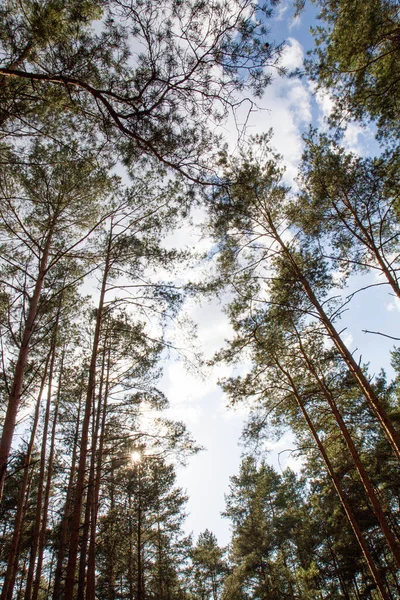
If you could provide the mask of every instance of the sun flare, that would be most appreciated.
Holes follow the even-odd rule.
[[[130,458],[132,463],[136,463],[135,464],[140,462],[142,457],[141,452],[138,450],[133,450],[131,453]]]

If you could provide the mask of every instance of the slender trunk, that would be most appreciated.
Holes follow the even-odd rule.
[[[136,600],[144,600],[144,575],[143,571],[142,550],[142,515],[141,492],[141,475],[140,464],[137,464],[138,484],[137,511],[137,591]]]
[[[346,583],[341,573],[339,564],[338,564],[335,553],[334,552],[331,545],[329,545],[329,550],[332,557],[333,564],[335,573],[337,578],[345,600],[351,600],[351,598],[348,592]],[[327,543],[330,544],[330,542]]]
[[[296,331],[300,349],[309,370],[316,381],[326,400],[339,427],[357,470],[366,493],[370,501],[374,513],[380,525],[383,534],[386,539],[392,553],[398,566],[400,567],[400,547],[389,525],[373,486],[365,469],[362,463],[358,452],[352,439],[349,431],[336,404],[333,395],[319,375],[314,365],[308,355],[301,340],[300,334]]]
[[[160,522],[158,518],[157,523],[157,535],[158,557],[158,587],[159,599],[163,598],[163,580],[162,573],[163,575],[162,552],[162,544],[161,535]]]
[[[53,600],[59,600],[62,590],[62,576],[68,532],[69,519],[71,512],[73,497],[73,485],[75,476],[78,446],[80,420],[82,400],[82,393],[79,398],[79,402],[75,428],[73,444],[73,448],[71,464],[63,517],[62,517],[59,537],[57,561],[54,578],[53,597],[52,595]]]
[[[133,535],[132,518],[132,514],[131,495],[129,494],[128,504],[129,524],[129,549],[128,566],[129,588],[129,600],[134,600],[134,580],[133,557]]]
[[[56,555],[56,551],[54,546],[53,544],[52,549],[50,561],[49,574],[47,583],[46,594],[46,599],[49,600],[51,596],[50,589],[51,591],[52,583],[54,566]]]
[[[290,263],[309,300],[317,311],[320,319],[338,351],[348,367],[364,396],[372,409],[395,453],[400,461],[400,437],[380,401],[362,370],[345,344],[315,295],[307,279],[298,265],[290,250],[283,241],[273,223],[271,216],[267,213],[267,218],[273,235]]]
[[[23,478],[21,485],[17,510],[14,526],[13,536],[11,542],[8,559],[7,568],[4,579],[1,600],[12,600],[15,583],[18,567],[19,554],[24,517],[25,512],[24,509],[29,477],[29,470],[39,417],[40,411],[40,407],[48,369],[51,354],[51,350],[47,356],[46,361],[34,414],[33,422],[25,459]]]
[[[378,246],[377,246],[373,235],[364,224],[360,218],[355,208],[345,192],[346,201],[344,204],[350,211],[353,216],[357,226],[362,233],[362,236],[357,234],[344,218],[341,217],[341,210],[331,198],[331,200],[337,214],[341,219],[342,223],[346,226],[352,235],[357,237],[360,242],[368,248],[373,254],[380,268],[396,296],[400,298],[400,290],[395,272],[389,266],[384,256],[384,252],[381,252]]]
[[[82,531],[78,583],[77,600],[84,600],[85,596],[85,588],[87,598],[89,593],[88,578],[89,580],[89,567],[90,559],[88,549],[88,543],[90,548],[90,543],[92,532],[92,522],[94,501],[95,471],[97,443],[101,406],[104,373],[105,355],[103,350],[102,364],[100,376],[99,395],[97,406],[97,411],[93,397],[93,404],[91,446],[91,450],[89,474],[87,489],[84,524]]]
[[[24,380],[24,373],[28,358],[31,338],[33,333],[38,309],[39,302],[47,269],[49,255],[53,233],[52,227],[47,236],[39,266],[39,271],[35,286],[34,291],[29,303],[29,308],[15,369],[14,376],[5,417],[0,445],[0,501],[1,501],[6,473],[8,460],[11,448],[18,410],[22,393]]]
[[[58,418],[59,405],[61,394],[61,389],[65,351],[64,349],[61,358],[60,365],[60,369],[56,401],[54,409],[49,455],[47,471],[47,476],[44,501],[43,505],[41,529],[40,534],[39,541],[38,556],[36,572],[32,596],[32,600],[38,600],[43,561],[43,557],[46,539],[47,524],[48,518],[48,511],[50,494],[53,471],[53,467],[55,448],[55,443],[56,429]]]
[[[88,483],[86,494],[86,500],[84,516],[84,520],[82,528],[80,544],[80,557],[78,571],[78,585],[76,597],[77,600],[84,600],[85,597],[86,581],[87,550],[89,535],[90,508],[91,498],[91,489],[92,491],[90,480]]]
[[[75,578],[79,541],[79,535],[81,520],[82,505],[85,483],[86,466],[88,449],[89,428],[92,405],[96,382],[96,368],[101,327],[102,323],[103,311],[110,260],[112,240],[112,228],[111,226],[101,289],[96,320],[96,324],[93,343],[86,399],[82,426],[80,446],[80,454],[78,468],[71,527],[71,531],[64,597],[65,600],[72,600],[74,594]]]
[[[26,553],[23,559],[23,563],[20,575],[18,591],[16,598],[16,600],[20,600],[22,599],[23,591],[23,584],[25,580],[26,570],[27,572],[28,553]]]
[[[100,390],[99,397],[98,410],[96,420],[96,446],[98,440],[97,464],[94,464],[95,454],[93,457],[93,471],[95,466],[94,480],[93,501],[91,505],[90,535],[90,539],[88,557],[87,584],[87,591],[86,600],[95,600],[95,587],[96,583],[95,572],[95,559],[97,518],[98,512],[103,454],[107,409],[107,405],[109,389],[110,363],[111,346],[108,351],[107,365],[104,390],[104,398],[102,398],[102,385]],[[105,361],[103,359],[102,370],[102,384],[104,380]],[[104,351],[104,358],[105,360],[105,349]]]
[[[295,397],[298,406],[306,421],[310,431],[317,445],[325,464],[348,520],[352,528],[371,573],[383,600],[389,600],[389,597],[379,572],[375,565],[366,540],[358,524],[343,490],[340,481],[335,472],[332,464],[328,456],[305,406],[294,382],[289,372],[284,369],[276,358],[276,364],[289,381]]]
[[[115,538],[114,527],[114,523],[112,520],[111,525],[111,539],[112,543],[110,551],[108,554],[108,570],[107,568],[108,576],[108,591],[110,600],[114,600],[115,598],[116,585],[115,581],[114,558]],[[114,484],[114,472],[113,461],[111,461],[111,478],[110,501],[110,510],[111,516],[115,514]]]
[[[52,341],[52,353],[49,370],[48,387],[45,416],[43,429],[40,462],[40,468],[36,506],[35,522],[31,545],[30,558],[27,580],[25,589],[24,600],[30,600],[31,596],[36,559],[39,542],[42,508],[43,493],[46,463],[46,454],[51,402],[52,390],[52,384],[56,350],[56,339],[57,333],[55,332]]]

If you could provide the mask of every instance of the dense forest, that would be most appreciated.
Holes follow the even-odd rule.
[[[393,328],[365,332],[367,341],[384,337],[391,345],[376,374],[362,357],[363,348],[350,348],[342,318],[360,296],[367,310],[381,289],[393,303],[400,301],[400,199],[399,195],[400,11],[398,0],[311,0],[319,15],[312,32],[314,45],[300,69],[290,71],[283,62],[287,41],[274,39],[270,27],[281,2],[243,0],[2,0],[0,4],[0,421],[0,600],[394,600],[400,597],[400,354],[394,310]],[[229,366],[231,375],[219,378],[227,403],[249,411],[243,434],[244,456],[226,494],[224,517],[231,525],[231,542],[225,548],[209,528],[195,538],[185,528],[187,494],[177,483],[177,467],[202,450],[185,423],[167,416],[168,399],[159,385],[165,363],[186,354],[170,332],[184,327],[186,299],[220,298],[234,334],[212,358],[213,369]],[[303,154],[294,183],[288,185],[284,159],[274,148],[273,133],[248,136],[242,127],[233,150],[225,141],[224,128],[247,103],[251,113],[275,78],[307,78],[315,94],[327,94],[332,106],[328,120],[303,132]],[[290,430],[302,465],[298,472],[270,467],[264,442]],[[202,218],[201,229],[213,248],[205,254],[172,242],[177,231],[190,225],[194,209]],[[374,137],[369,152],[357,152],[346,146],[346,131],[355,124]],[[299,19],[308,6],[300,1],[287,3]],[[200,278],[189,275],[194,264],[205,266]]]

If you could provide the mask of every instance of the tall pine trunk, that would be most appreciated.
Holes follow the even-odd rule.
[[[10,453],[19,405],[23,388],[25,368],[28,360],[31,339],[34,329],[37,316],[39,302],[47,270],[49,255],[54,229],[54,223],[47,235],[41,259],[39,265],[39,270],[32,297],[30,299],[28,313],[26,319],[17,361],[7,407],[0,444],[0,502],[2,497],[9,455]]]
[[[344,421],[331,392],[319,375],[315,367],[309,357],[305,349],[298,332],[296,331],[300,350],[306,363],[308,369],[316,381],[326,400],[339,427],[359,475],[367,496],[372,506],[372,510],[380,525],[383,534],[386,540],[398,566],[400,567],[400,550],[399,545],[389,525],[378,498],[368,475],[362,463],[358,452],[352,439],[349,431]]]
[[[111,225],[106,255],[99,301],[97,310],[95,331],[94,335],[89,373],[80,444],[80,453],[77,473],[77,477],[71,523],[71,530],[64,596],[64,600],[73,600],[75,584],[75,575],[77,563],[82,507],[85,484],[90,420],[96,384],[96,369],[105,297],[107,281],[109,273],[111,255],[112,239],[112,225]]]
[[[94,482],[93,501],[91,506],[90,539],[88,557],[87,582],[87,589],[86,600],[95,600],[95,589],[96,585],[95,570],[96,565],[95,559],[97,524],[97,519],[99,507],[99,503],[101,479],[103,455],[107,410],[107,405],[109,389],[110,363],[111,346],[109,346],[107,353],[107,363],[104,387],[104,398],[99,393],[99,402],[97,420],[97,431],[100,426],[100,431],[96,435],[96,442],[98,439],[98,448]],[[102,371],[104,380],[104,365],[103,363]],[[104,348],[104,358],[106,353],[106,348]]]
[[[7,569],[4,578],[1,596],[1,600],[12,600],[18,567],[21,538],[25,513],[26,498],[28,487],[29,474],[33,449],[40,412],[41,401],[47,376],[48,367],[52,351],[51,349],[47,356],[39,391],[34,414],[30,437],[25,458],[24,471],[20,490],[16,515],[14,525],[14,529],[8,556]]]
[[[277,359],[275,359],[277,365],[280,370],[285,376],[289,382],[292,389],[298,406],[305,420],[315,442],[323,459],[328,472],[348,520],[353,530],[369,569],[383,600],[390,600],[383,581],[373,559],[366,540],[358,524],[352,509],[341,486],[340,481],[336,474],[332,464],[328,456],[305,406],[301,396],[293,379],[288,371],[284,369]]]
[[[59,405],[61,396],[61,390],[63,371],[63,367],[65,354],[65,350],[63,350],[60,363],[60,368],[56,402],[54,408],[49,455],[47,470],[47,475],[44,500],[43,505],[42,518],[39,541],[37,564],[32,596],[32,600],[37,600],[39,595],[41,577],[42,571],[44,550],[46,541],[46,537],[48,517],[48,510],[53,472],[53,468],[55,449],[55,441],[58,418]]]
[[[74,435],[73,444],[71,464],[65,502],[58,539],[58,546],[57,559],[54,577],[54,582],[52,599],[57,600],[61,597],[62,589],[62,580],[65,552],[67,544],[69,529],[69,522],[72,509],[73,497],[73,489],[76,470],[80,424],[80,420],[82,405],[82,400],[83,394],[81,393],[79,397],[79,401]]]
[[[354,358],[352,354],[344,343],[333,324],[315,295],[310,284],[297,263],[292,253],[279,234],[269,213],[266,213],[267,218],[273,237],[278,243],[291,266],[296,277],[301,284],[307,297],[316,310],[322,323],[342,358],[352,374],[360,389],[374,413],[395,453],[400,461],[400,436],[393,425],[383,406],[361,368]]]
[[[52,352],[49,369],[48,388],[45,414],[43,428],[40,461],[40,467],[34,526],[31,542],[30,558],[29,563],[27,579],[24,596],[24,600],[31,600],[31,596],[39,539],[42,514],[42,508],[44,485],[46,464],[47,444],[47,440],[50,416],[51,401],[52,393],[52,385],[54,369],[56,349],[56,338],[57,334],[55,333],[52,338]]]

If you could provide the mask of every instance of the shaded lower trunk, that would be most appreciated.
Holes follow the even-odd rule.
[[[46,361],[34,414],[30,438],[26,452],[23,479],[21,485],[16,516],[14,524],[14,529],[8,557],[7,569],[4,578],[1,596],[1,600],[12,600],[18,567],[20,545],[24,519],[26,512],[29,474],[33,448],[39,419],[41,401],[47,375],[48,365],[50,360],[51,352],[47,356]]]
[[[389,525],[381,505],[368,475],[362,463],[358,452],[352,439],[349,431],[336,404],[335,400],[331,392],[319,375],[314,365],[310,359],[302,343],[300,334],[296,331],[300,349],[309,370],[316,381],[326,400],[339,427],[359,475],[367,496],[371,504],[373,512],[379,523],[383,534],[393,555],[398,566],[400,567],[400,547]]]
[[[81,523],[82,506],[85,484],[90,420],[92,409],[96,383],[96,370],[98,355],[98,351],[102,321],[107,280],[110,266],[110,256],[112,244],[112,225],[111,227],[100,295],[96,318],[96,323],[94,336],[92,350],[83,420],[82,425],[80,445],[80,453],[77,472],[77,478],[74,499],[73,512],[71,522],[71,529],[64,595],[64,600],[73,600],[75,584],[76,571]]]
[[[54,370],[56,334],[54,334],[52,342],[52,352],[49,370],[48,387],[46,407],[43,429],[40,462],[40,469],[38,485],[38,489],[34,529],[31,542],[30,558],[26,585],[25,589],[24,600],[31,600],[33,581],[40,534],[44,485],[46,461],[47,440],[50,416],[50,411],[52,391],[52,383]]]
[[[60,363],[60,369],[58,387],[56,401],[54,408],[49,455],[47,470],[47,475],[42,515],[42,520],[39,541],[37,566],[32,596],[32,600],[37,600],[39,593],[43,562],[43,557],[46,540],[48,513],[50,495],[52,479],[55,448],[55,440],[58,417],[59,406],[61,394],[61,389],[65,351],[63,351]]]
[[[75,477],[79,435],[80,418],[82,401],[82,396],[80,394],[75,427],[71,465],[64,509],[62,517],[58,542],[57,562],[54,577],[54,583],[52,600],[59,600],[62,592],[62,578],[64,562],[69,530],[69,520],[72,509],[73,495],[73,486]]]

